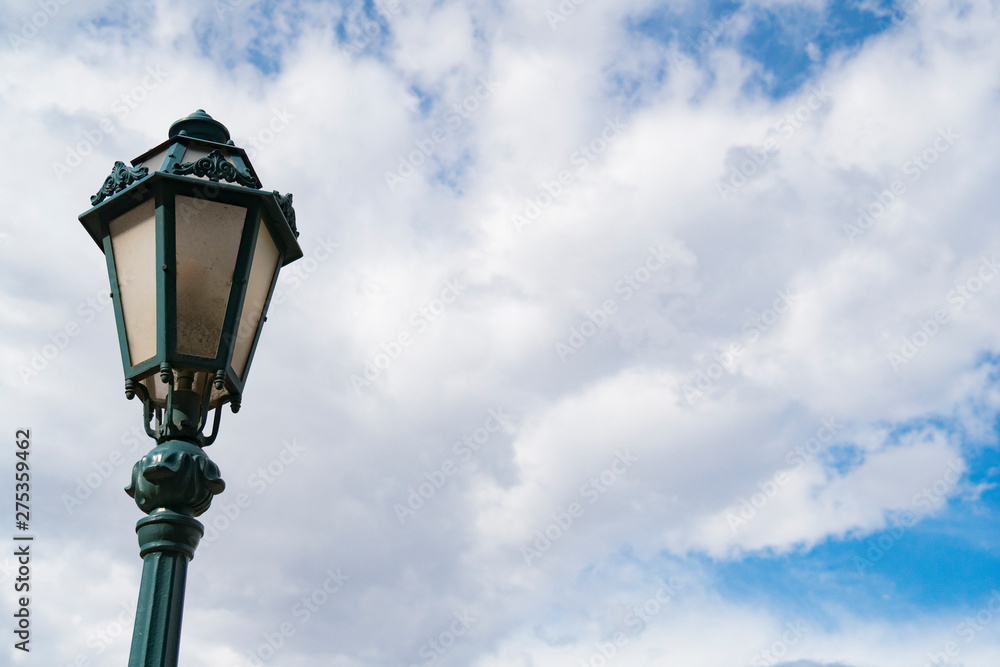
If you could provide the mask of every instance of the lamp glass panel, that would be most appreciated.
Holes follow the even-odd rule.
[[[255,245],[253,259],[234,349],[232,363],[233,371],[243,380],[248,360],[260,320],[263,316],[267,298],[280,258],[278,249],[265,224],[261,220]]]
[[[228,390],[224,386],[222,390],[215,389],[214,385],[215,373],[201,370],[195,370],[192,386],[192,390],[203,397],[206,390],[210,391],[209,409],[215,408],[220,398],[228,394]]]
[[[149,172],[153,173],[161,169],[168,150],[166,148],[143,161],[138,167],[144,167],[148,168]]]
[[[117,291],[120,298],[130,362],[134,366],[155,356],[157,335],[157,309],[156,286],[157,277],[155,212],[153,200],[149,200],[112,220],[109,224],[114,265],[117,276]]]
[[[217,406],[219,399],[229,393],[227,389],[218,390],[214,388],[214,373],[199,370],[194,372],[194,378],[192,390],[203,396],[207,385],[212,385],[210,389],[211,394],[209,405],[209,410]],[[140,381],[146,388],[153,405],[162,408],[166,407],[168,386],[160,380],[159,372],[156,372]]]
[[[179,195],[176,198],[175,212],[177,351],[182,354],[214,359],[217,355],[229,299],[246,212],[242,207]]]
[[[151,402],[157,407],[163,408],[166,404],[167,394],[167,385],[161,382],[158,372],[141,380],[141,382],[147,389]]]

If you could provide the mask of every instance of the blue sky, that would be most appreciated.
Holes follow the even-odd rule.
[[[20,0],[0,8],[0,125],[8,154],[0,184],[8,208],[0,220],[0,380],[10,407],[2,427],[35,429],[37,539],[34,653],[0,649],[13,665],[125,662],[141,567],[131,527],[141,514],[121,490],[146,447],[137,404],[124,400],[104,262],[76,220],[117,159],[126,161],[164,140],[169,124],[201,107],[226,124],[267,188],[293,193],[304,258],[283,271],[238,415],[226,414],[212,455],[229,486],[201,518],[209,532],[190,566],[180,662],[195,667],[265,665],[563,667],[600,663],[600,646],[623,632],[612,666],[910,667],[957,640],[953,665],[993,667],[1000,656],[992,599],[1000,588],[997,469],[1000,256],[997,3],[983,0],[963,4],[762,0],[740,2],[416,0],[347,2],[67,3],[30,25],[41,4]],[[303,619],[296,605],[319,589],[332,570],[347,576],[343,586]],[[475,619],[447,651],[426,653],[458,617]],[[261,657],[268,636],[288,621],[294,630],[271,657]],[[9,560],[0,559],[0,613],[11,607]],[[645,603],[657,609],[637,630],[634,611]],[[970,636],[962,624],[978,614],[990,620]],[[789,643],[789,626],[809,628]]]

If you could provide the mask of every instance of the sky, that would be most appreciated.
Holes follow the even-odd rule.
[[[1000,224],[1000,2],[984,0],[747,0],[743,2],[622,0],[104,1],[8,0],[0,9],[0,354],[3,520],[0,580],[4,664],[67,667],[126,663],[142,565],[132,526],[143,514],[124,492],[134,464],[153,444],[142,432],[140,405],[126,400],[104,259],[77,220],[112,169],[165,140],[171,123],[201,108],[226,125],[268,189],[293,193],[303,258],[282,270],[238,414],[225,413],[211,455],[228,486],[201,519],[207,530],[188,571],[180,661],[185,666],[740,667],[993,667],[1000,662],[1000,449]],[[18,428],[31,431],[31,651],[14,649],[14,439]]]

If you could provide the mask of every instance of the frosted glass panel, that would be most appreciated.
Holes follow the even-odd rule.
[[[154,205],[152,199],[111,221],[109,225],[114,262],[118,283],[117,289],[121,303],[130,361],[133,366],[155,356],[157,320],[156,311],[156,281],[157,273]]]
[[[152,403],[157,407],[164,408],[166,404],[167,392],[167,385],[161,382],[158,372],[140,381],[147,389]]]
[[[275,272],[278,266],[279,252],[263,221],[260,225],[254,251],[253,261],[237,335],[232,362],[233,370],[243,380],[250,352]]]
[[[228,393],[227,389],[219,390],[214,389],[214,373],[205,371],[195,371],[192,390],[203,397],[207,384],[211,384],[209,409],[214,408],[220,398]],[[161,382],[158,371],[140,382],[147,388],[152,403],[157,407],[165,408],[167,396],[167,384]]]
[[[216,358],[230,294],[239,246],[247,209],[242,207],[177,195],[175,208],[177,347],[179,353],[206,358]]]
[[[161,169],[164,160],[166,156],[167,150],[165,149],[145,160],[139,167],[147,167],[150,174]]]

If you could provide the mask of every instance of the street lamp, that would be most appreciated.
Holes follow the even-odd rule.
[[[126,397],[142,399],[145,431],[158,444],[134,466],[127,492],[146,515],[136,525],[143,567],[129,667],[175,667],[177,661],[187,565],[204,531],[197,519],[225,487],[218,468],[203,451],[217,438],[223,405],[237,411],[280,267],[301,257],[291,196],[263,190],[244,150],[234,146],[226,127],[200,110],[170,126],[167,140],[134,159],[130,166],[118,162],[79,220],[106,256],[125,377]],[[203,433],[214,410],[211,435]]]

